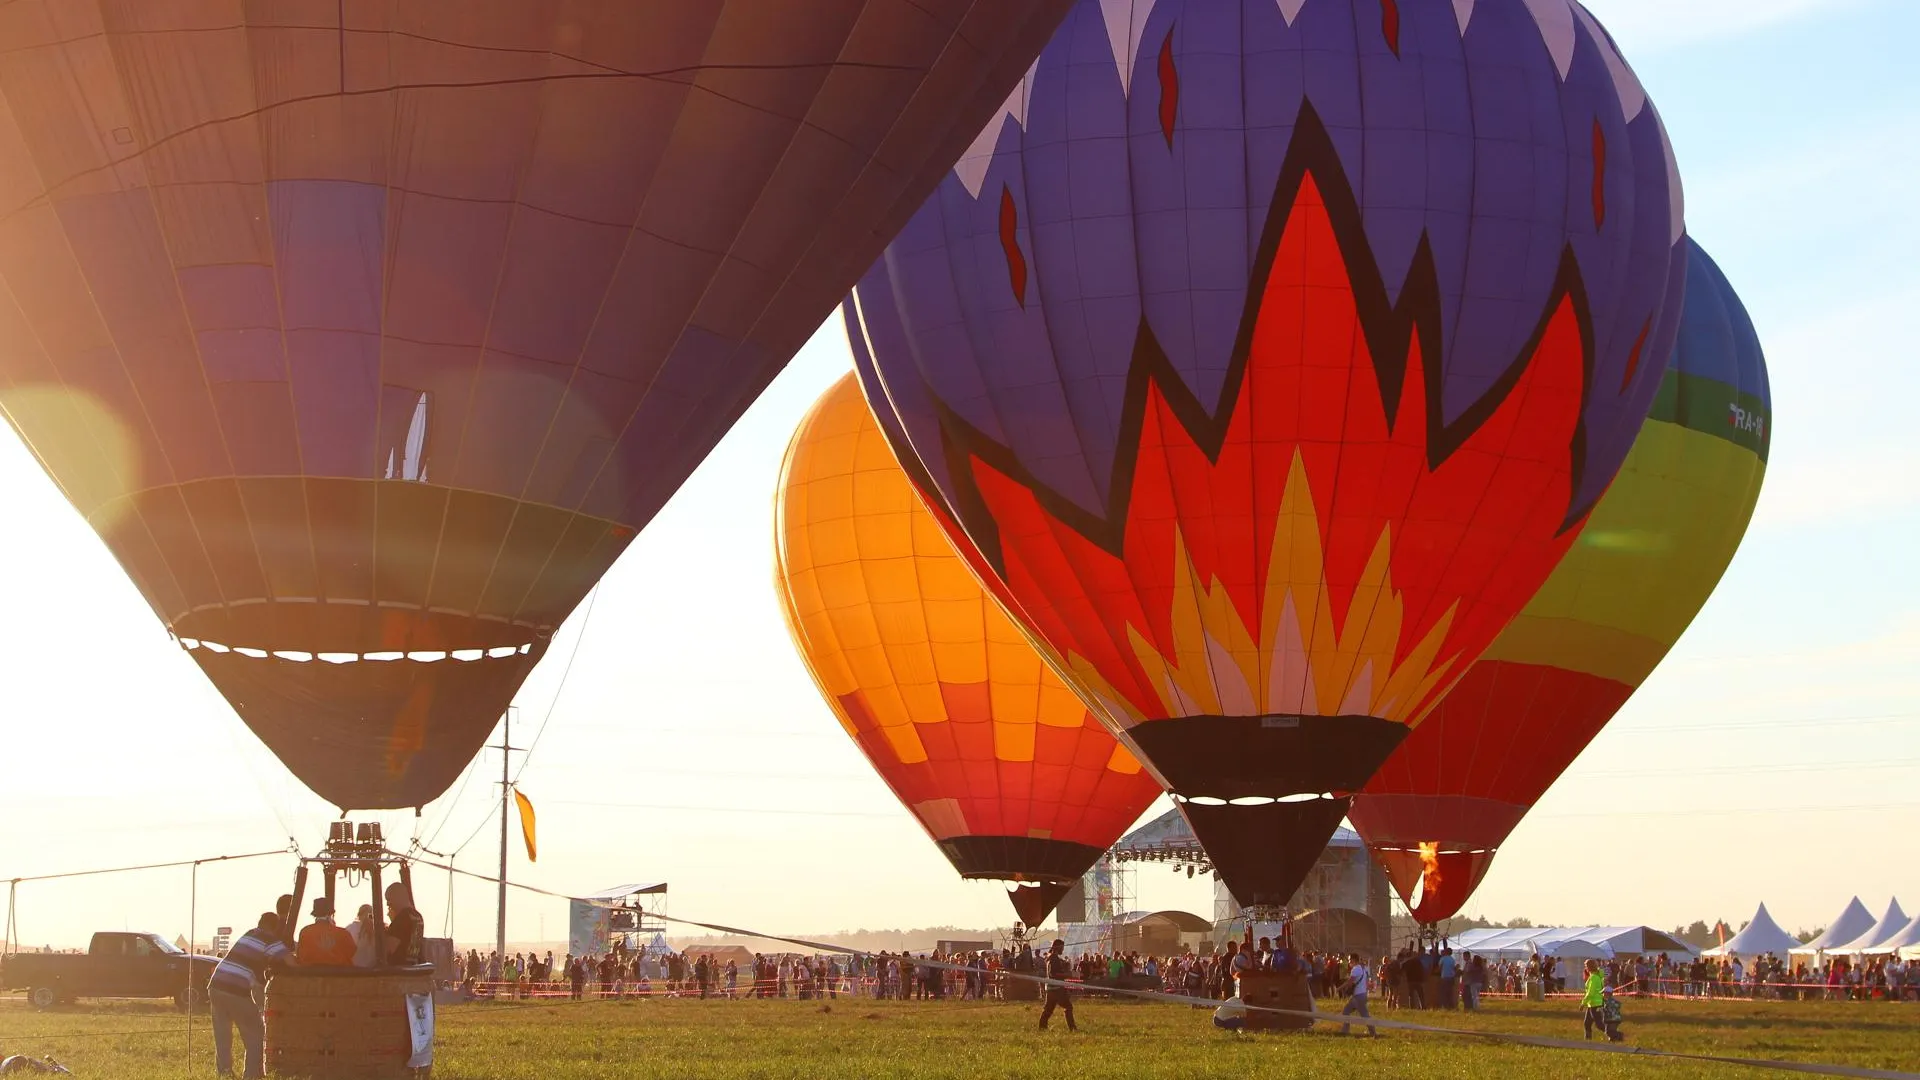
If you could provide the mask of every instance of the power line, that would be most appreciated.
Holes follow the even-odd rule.
[[[680,811],[710,813],[739,813],[788,816],[796,815],[809,816],[875,818],[899,818],[899,813],[841,810],[812,810],[799,808],[708,806],[549,799],[548,804],[615,809],[637,809],[663,811]]]
[[[1690,808],[1633,811],[1611,810],[1538,814],[1540,818],[1560,819],[1589,818],[1659,817],[1663,818],[1788,813],[1792,814],[1838,812],[1873,812],[1891,810],[1920,809],[1920,802],[1884,802],[1840,805],[1743,807],[1698,809]]]
[[[1844,771],[1875,771],[1920,767],[1920,757],[1889,761],[1881,760],[1853,762],[1738,765],[1688,765],[1673,768],[1582,772],[1571,775],[1576,779],[1624,778],[1635,777],[1768,774]]]
[[[1654,726],[1609,729],[1608,734],[1661,735],[1673,732],[1712,731],[1725,731],[1822,726],[1833,724],[1864,724],[1900,722],[1920,719],[1920,712],[1899,712],[1842,716],[1791,718],[1724,723]]]

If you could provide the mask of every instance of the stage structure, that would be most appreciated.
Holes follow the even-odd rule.
[[[615,952],[629,955],[664,947],[665,922],[660,918],[665,912],[668,886],[665,882],[618,885],[596,894],[571,900],[569,914],[569,952],[574,956],[604,955]]]
[[[1304,950],[1368,951],[1385,944],[1389,923],[1389,884],[1383,869],[1371,859],[1359,834],[1343,827],[1337,830],[1285,907],[1295,918],[1295,945]],[[1175,808],[1128,834],[1109,851],[1103,862],[1111,861],[1117,868],[1131,869],[1146,864],[1161,864],[1190,877],[1213,874],[1213,865],[1180,811]],[[1246,929],[1242,906],[1215,876],[1213,936],[1215,944],[1241,937]],[[1255,923],[1254,937],[1278,935],[1278,924]],[[1062,903],[1062,911],[1074,901],[1071,893]]]

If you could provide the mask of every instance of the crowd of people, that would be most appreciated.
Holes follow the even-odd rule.
[[[729,999],[858,997],[901,1000],[976,1000],[1003,996],[1004,972],[1042,975],[1045,960],[1028,943],[997,950],[872,954],[754,954],[749,961],[717,958],[713,953],[629,951],[579,957],[516,953],[505,957],[472,951],[456,958],[456,981],[477,996],[604,998],[663,996]],[[1776,957],[1675,960],[1659,955],[1599,961],[1605,986],[1627,996],[1726,997],[1798,999],[1920,998],[1920,964],[1886,956],[1857,964],[1841,958],[1821,965],[1786,964]],[[1309,951],[1290,955],[1318,1000],[1342,998],[1356,964],[1365,967],[1369,992],[1395,1009],[1477,1009],[1483,995],[1523,997],[1532,983],[1548,995],[1568,993],[1569,967],[1551,956],[1494,960],[1434,944],[1406,947],[1369,965],[1334,951]],[[1262,937],[1251,947],[1230,940],[1220,952],[1168,955],[1088,952],[1066,959],[1066,977],[1089,989],[1151,990],[1218,1001],[1233,997],[1237,977],[1248,969],[1271,969],[1283,953],[1276,943]]]
[[[1920,961],[1905,961],[1896,955],[1855,959],[1836,957],[1810,963],[1795,957],[1791,963],[1777,956],[1671,959],[1665,954],[1597,960],[1608,986],[1635,997],[1732,998],[1786,1000],[1920,1000]],[[1482,992],[1513,996],[1525,994],[1528,985],[1537,982],[1548,995],[1567,991],[1563,972],[1553,957],[1534,956],[1524,960],[1502,960],[1488,964]]]

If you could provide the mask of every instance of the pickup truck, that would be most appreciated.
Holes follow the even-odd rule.
[[[14,953],[0,967],[0,989],[27,989],[29,1003],[42,1009],[88,997],[172,998],[180,1009],[203,1001],[207,982],[218,960],[209,957],[191,956],[154,933],[101,932],[93,935],[87,954]]]

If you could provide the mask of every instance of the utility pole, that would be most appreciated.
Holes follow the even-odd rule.
[[[509,831],[508,827],[511,798],[510,754],[519,749],[511,746],[510,731],[514,706],[509,706],[503,717],[502,730],[502,743],[495,748],[502,751],[500,843],[500,855],[498,879],[498,908],[496,930],[496,953],[504,966],[505,960]]]

